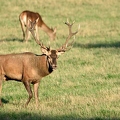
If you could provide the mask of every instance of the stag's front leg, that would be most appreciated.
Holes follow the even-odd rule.
[[[2,86],[2,80],[0,78],[0,106],[2,106],[1,96]]]
[[[38,100],[39,102],[38,98],[38,94],[39,82],[35,83],[34,84],[34,94],[36,105],[37,108],[38,106]]]
[[[1,98],[2,94],[1,96],[2,88],[2,84],[3,76],[1,74],[0,79],[0,106],[2,106],[2,102]]]
[[[26,106],[27,106],[33,96],[33,94],[30,86],[30,82],[29,81],[25,81],[23,82],[26,89],[29,95],[29,97],[25,105]]]

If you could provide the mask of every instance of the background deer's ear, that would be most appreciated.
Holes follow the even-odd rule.
[[[36,20],[36,24],[38,22],[39,18],[39,16]]]
[[[28,21],[32,22],[31,19],[28,19]]]
[[[55,34],[57,29],[57,28],[55,26],[54,31]]]

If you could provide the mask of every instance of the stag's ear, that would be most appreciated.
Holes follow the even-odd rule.
[[[64,53],[66,51],[57,51],[57,54],[58,56]]]
[[[50,50],[49,49],[41,48],[41,52],[44,54],[49,55],[50,54]]]

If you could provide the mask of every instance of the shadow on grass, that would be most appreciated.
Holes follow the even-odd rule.
[[[12,42],[10,41],[15,42],[13,41],[23,42],[23,40],[18,38],[13,38],[9,39],[7,38],[5,39],[0,39],[0,43],[7,42]]]
[[[65,115],[59,116],[61,115],[55,116],[53,115],[52,117],[51,115],[45,116],[40,114],[30,113],[23,112],[19,113],[14,112],[10,113],[5,113],[7,112],[3,113],[5,112],[1,113],[0,111],[0,120],[120,120],[120,118],[103,118],[99,117],[91,118],[82,118],[79,116],[72,114],[74,115],[70,114],[72,115]]]
[[[6,104],[10,102],[9,101],[2,98],[2,100],[1,98],[2,103]]]
[[[111,43],[94,43],[82,44],[76,43],[75,42],[74,47],[89,48],[111,48],[109,47],[119,48],[120,46],[120,42],[115,42]]]

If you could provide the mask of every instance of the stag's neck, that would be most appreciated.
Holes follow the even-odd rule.
[[[46,55],[42,55],[42,57],[41,55],[39,59],[40,63],[39,61],[40,71],[39,72],[41,75],[43,77],[48,75],[53,71],[51,66],[50,65],[48,61],[48,59]],[[37,64],[37,66],[38,66],[38,65]]]
[[[53,69],[48,60],[48,55],[47,57],[47,64],[49,73],[52,73],[53,71]]]
[[[47,36],[51,36],[51,35],[53,32],[54,31],[50,28],[44,23],[41,25],[41,29],[49,35]]]

